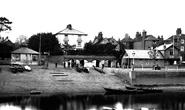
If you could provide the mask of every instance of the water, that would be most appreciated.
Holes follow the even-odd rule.
[[[118,108],[118,110],[140,110],[140,108],[148,108],[151,110],[185,110],[185,93],[181,92],[177,92],[179,93],[165,93],[147,94],[127,95],[114,95],[94,94],[85,94],[61,95],[41,96],[0,96],[0,110],[104,110],[102,109],[106,107],[109,108]]]

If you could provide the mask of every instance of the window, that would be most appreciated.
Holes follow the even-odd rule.
[[[33,55],[32,57],[33,61],[37,61],[37,55]]]
[[[181,39],[181,44],[184,44],[184,39]]]
[[[170,51],[170,55],[173,55],[173,51]]]
[[[184,52],[184,45],[183,47],[182,45],[180,50]]]
[[[81,47],[81,42],[78,42],[78,46]]]
[[[12,54],[12,61],[20,61],[20,54]]]

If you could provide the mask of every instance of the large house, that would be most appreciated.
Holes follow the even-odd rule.
[[[110,38],[105,37],[104,39],[102,32],[99,32],[97,37],[96,35],[92,43],[95,45],[96,44],[106,44],[111,43],[109,44],[115,45],[115,50],[118,51],[124,51],[125,47],[124,45],[120,40],[116,41],[113,37],[113,36]]]
[[[86,42],[85,38],[87,35],[86,33],[79,31],[73,28],[71,24],[69,24],[64,30],[60,31],[59,32],[55,34],[58,39],[60,44],[63,44],[61,45],[63,48],[63,45],[73,45],[74,47],[74,49],[81,49],[85,46],[84,45]]]
[[[154,47],[159,41],[160,40],[156,38],[152,35],[147,35],[147,32],[144,30],[143,29],[142,35],[138,32],[137,31],[136,36],[134,40],[132,41],[134,42],[133,45],[134,49],[141,50],[148,50],[152,48],[150,47]]]
[[[179,49],[179,53],[180,63],[181,63],[185,64],[185,34],[182,34],[181,28],[177,28],[176,33],[176,35],[173,35],[166,40],[166,43],[173,43],[175,47],[177,47]]]

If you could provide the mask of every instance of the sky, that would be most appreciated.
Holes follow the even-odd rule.
[[[12,31],[0,33],[1,36],[9,36],[9,38],[13,43],[20,35],[24,35],[28,38],[35,34],[42,32],[51,32],[54,34],[66,28],[67,24],[71,24],[73,28],[88,34],[86,40],[93,40],[95,36],[97,36],[99,32],[103,32],[103,37],[109,38],[113,36],[116,40],[124,38],[127,32],[131,38],[134,38],[137,31],[141,32],[146,29],[148,35],[154,35],[155,37],[163,35],[164,39],[166,39],[172,35],[176,34],[176,28],[181,28],[185,34],[185,17],[184,12],[185,8],[184,4],[185,0],[2,0],[0,10],[0,17],[5,17],[12,21]]]

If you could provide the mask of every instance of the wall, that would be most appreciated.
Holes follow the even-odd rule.
[[[135,71],[131,74],[134,74],[135,78],[131,80],[133,85],[170,85],[185,84],[185,76],[184,71],[172,70],[168,71],[162,70],[159,70],[155,71]]]
[[[145,47],[144,45],[145,50],[149,50],[149,48],[151,48],[153,44],[153,41],[147,41],[146,39],[145,43]]]
[[[74,45],[78,46],[77,39],[78,41],[78,36],[76,35],[68,35],[68,41],[69,39],[68,44],[73,45]],[[58,38],[59,42],[59,43],[64,44],[64,40],[63,42],[65,36],[63,35],[57,35],[56,37]],[[87,42],[86,39],[87,36],[81,36],[82,41],[81,46],[83,48],[85,43]]]
[[[134,59],[134,64],[136,68],[143,68],[141,67],[146,68],[152,68],[154,64],[154,60],[152,59]],[[155,63],[159,65],[161,67],[165,67],[165,63],[163,59],[157,59],[159,60],[155,60]],[[122,63],[127,63],[128,63],[128,64],[130,68],[133,61],[133,59],[130,59],[126,61],[126,59],[122,59]],[[127,67],[123,64],[122,68],[123,67],[125,67],[125,68]]]
[[[45,60],[50,62],[55,63],[62,64],[63,66],[64,58],[61,54],[60,56],[47,56],[49,57],[45,56]]]
[[[168,49],[164,52],[165,59],[166,58],[173,58],[173,55],[170,55],[170,51],[174,52],[173,51],[173,47],[172,47]],[[175,53],[175,58],[178,58],[179,56],[179,52],[176,48],[174,49]]]
[[[142,42],[134,42],[134,49],[141,50],[142,48]]]

